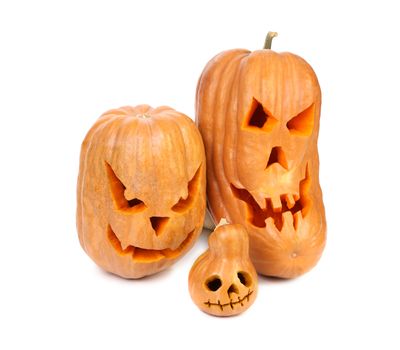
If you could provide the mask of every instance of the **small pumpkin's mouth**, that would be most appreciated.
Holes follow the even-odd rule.
[[[249,302],[250,301],[250,297],[253,293],[253,291],[249,290],[247,294],[243,297],[238,296],[238,298],[239,299],[235,300],[230,299],[230,302],[226,303],[221,303],[219,299],[217,303],[210,302],[210,300],[209,300],[206,302],[203,303],[210,308],[213,306],[219,307],[223,312],[224,308],[225,307],[229,307],[233,310],[236,308],[234,307],[244,306],[243,302],[245,301]]]
[[[188,233],[184,241],[180,245],[179,247],[173,250],[168,248],[160,250],[153,249],[149,249],[141,248],[130,245],[124,249],[123,249],[120,241],[112,229],[110,225],[108,225],[107,232],[108,240],[119,255],[131,255],[133,260],[136,262],[147,263],[152,263],[160,260],[165,258],[167,259],[171,259],[175,258],[180,255],[185,248],[190,244],[194,237],[194,233],[197,229],[194,229]]]
[[[245,189],[238,188],[231,184],[230,184],[233,195],[240,200],[246,202],[246,220],[254,226],[261,228],[266,227],[266,220],[271,217],[277,229],[281,231],[283,227],[284,218],[284,214],[287,213],[291,214],[293,219],[293,226],[296,231],[298,227],[299,217],[300,214],[303,218],[307,215],[312,203],[309,193],[311,181],[308,164],[307,163],[305,175],[305,178],[300,181],[299,186],[299,195],[285,194],[280,195],[280,200],[274,203],[271,198],[265,198],[265,208],[261,208],[250,192]]]

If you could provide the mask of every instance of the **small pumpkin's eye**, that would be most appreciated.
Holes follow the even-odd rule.
[[[253,98],[251,106],[248,114],[245,119],[243,127],[246,129],[253,130],[253,131],[260,130],[267,132],[271,132],[277,121],[266,109],[263,105],[254,98]]]
[[[129,212],[134,213],[144,210],[146,206],[143,201],[137,198],[127,199],[124,194],[126,187],[122,182],[117,176],[111,166],[111,165],[105,162],[106,170],[109,182],[109,186],[114,203],[115,207],[120,210]]]
[[[222,283],[221,279],[217,276],[212,276],[206,281],[206,285],[207,289],[214,292],[218,290],[222,285]]]
[[[178,202],[171,208],[173,211],[181,213],[184,212],[190,208],[194,202],[200,183],[201,164],[192,179],[189,181],[188,186],[188,196],[185,198],[180,198]]]
[[[237,273],[238,278],[243,285],[247,287],[251,286],[252,280],[249,274],[243,271],[241,271]]]
[[[306,136],[310,136],[312,133],[314,125],[314,104],[311,104],[310,106],[296,116],[289,120],[286,125],[289,130],[291,134],[295,135]]]

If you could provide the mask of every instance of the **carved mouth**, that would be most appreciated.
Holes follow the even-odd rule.
[[[110,225],[108,225],[107,234],[109,241],[119,255],[131,255],[132,259],[136,262],[149,263],[155,262],[165,258],[170,259],[175,258],[180,255],[185,248],[190,244],[194,237],[195,229],[188,233],[186,238],[180,245],[179,247],[173,250],[168,248],[160,250],[142,248],[131,245],[123,249],[120,241],[112,229]]]
[[[299,182],[299,194],[281,194],[279,198],[265,198],[265,208],[261,208],[250,192],[245,189],[238,188],[231,184],[231,189],[234,196],[240,200],[246,203],[246,220],[254,226],[261,228],[266,227],[266,220],[271,217],[278,231],[281,231],[283,226],[283,218],[285,213],[291,214],[293,219],[293,226],[296,231],[298,227],[299,215],[300,215],[304,218],[307,214],[312,203],[309,193],[311,182],[308,165],[307,164],[305,178]]]
[[[244,306],[243,302],[247,300],[248,303],[250,301],[250,297],[253,292],[249,290],[247,294],[243,297],[238,296],[238,300],[234,301],[235,300],[230,299],[230,302],[222,304],[219,299],[217,303],[213,303],[209,300],[206,302],[203,303],[209,307],[214,306],[215,306],[220,308],[222,312],[224,309],[224,307],[231,307],[231,309],[234,309],[236,304],[236,306]]]

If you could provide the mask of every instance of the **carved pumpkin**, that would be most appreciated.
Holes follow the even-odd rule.
[[[169,266],[192,246],[202,230],[205,210],[205,161],[204,148],[200,134],[192,120],[186,116],[168,107],[161,107],[154,109],[146,105],[141,105],[136,107],[125,107],[109,111],[100,117],[88,133],[82,144],[77,192],[77,227],[81,245],[88,255],[103,269],[126,278],[136,278],[155,273]]]
[[[317,147],[321,100],[321,93],[317,78],[313,70],[305,60],[291,53],[277,53],[268,48],[254,52],[238,49],[222,52],[211,60],[205,68],[198,83],[196,105],[196,118],[206,148],[207,164],[207,191],[209,208],[216,223],[223,217],[234,223],[242,223],[250,235],[250,254],[257,271],[262,274],[286,278],[299,276],[313,267],[319,259],[325,245],[326,225],[324,209],[319,181],[319,163]],[[269,35],[265,46],[269,47],[273,36]]]
[[[236,315],[248,309],[253,303],[256,297],[258,284],[257,279],[257,273],[249,257],[249,242],[247,233],[242,225],[236,224],[227,224],[226,220],[222,220],[216,228],[214,232],[210,234],[208,241],[209,243],[209,249],[198,258],[193,265],[189,274],[189,290],[193,301],[201,310],[207,313],[218,316],[227,316]]]

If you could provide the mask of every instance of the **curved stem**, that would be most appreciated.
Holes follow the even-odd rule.
[[[216,228],[220,226],[226,225],[229,224],[229,223],[226,218],[221,218],[220,222],[216,225]]]
[[[268,32],[267,37],[266,37],[263,49],[271,49],[272,41],[272,39],[278,35],[278,33],[276,32]]]

